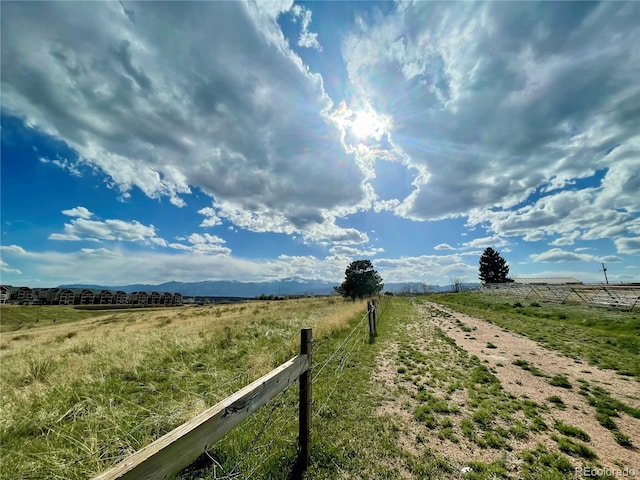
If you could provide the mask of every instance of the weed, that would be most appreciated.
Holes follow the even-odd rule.
[[[549,430],[547,425],[542,418],[541,418],[537,416],[533,418],[532,424],[530,428],[534,431],[539,431],[537,432]]]
[[[170,318],[168,318],[164,317],[166,318],[161,318],[161,319],[156,325],[156,326],[161,328],[169,325],[172,323],[172,319]]]
[[[619,445],[626,447],[632,447],[633,445],[631,438],[617,430],[613,432],[613,434],[614,438]]]
[[[596,459],[597,457],[596,453],[584,444],[575,441],[570,438],[563,436],[552,435],[551,438],[556,441],[560,450],[561,451],[570,455],[580,457],[587,459]]]
[[[558,374],[547,381],[550,385],[568,389],[572,389],[573,388],[571,384],[568,379],[564,376],[560,374]]]
[[[470,381],[475,384],[499,384],[499,380],[483,365],[477,365],[473,370],[470,376]]]
[[[520,440],[528,438],[529,432],[527,426],[521,421],[517,421],[513,426],[509,428],[509,435],[515,438]]]
[[[471,419],[467,418],[464,418],[460,423],[460,428],[464,436],[472,440],[475,438],[475,432],[474,423]]]
[[[562,423],[563,422],[556,422],[555,429],[561,433],[567,436],[576,438],[583,441],[588,442],[590,441],[590,436],[585,432],[577,427]]]
[[[230,326],[225,326],[223,332],[223,336],[218,342],[218,347],[223,350],[227,349],[234,345],[233,331]]]
[[[604,427],[610,430],[617,430],[617,426],[610,416],[608,414],[600,412],[596,412],[595,417],[598,422]]]
[[[437,419],[435,417],[431,412],[431,410],[426,406],[418,406],[414,414],[414,418],[418,421],[422,423],[430,429],[435,429],[438,425]]]
[[[499,459],[489,464],[482,462],[472,461],[474,462],[469,462],[469,467],[471,467],[471,471],[464,476],[465,479],[477,480],[492,479],[509,478],[509,472],[503,460]]]
[[[560,396],[554,395],[549,397],[546,400],[553,404],[558,408],[562,409],[566,409],[566,405]]]
[[[534,450],[525,450],[520,453],[520,456],[523,461],[522,478],[526,479],[535,480],[542,478],[548,479],[563,478],[575,469],[569,460],[562,455],[555,452],[550,452],[543,444],[537,444]]]
[[[19,334],[21,335],[17,335],[11,338],[11,340],[15,341],[26,340],[31,338],[31,335],[27,334]]]
[[[476,411],[472,417],[473,421],[479,425],[483,430],[487,430],[491,425],[493,421],[494,416],[489,410],[481,409]]]
[[[84,343],[76,345],[69,349],[69,352],[72,353],[82,355],[87,355],[94,352],[95,351],[95,347],[91,344],[87,343]]]
[[[73,338],[76,336],[77,336],[77,332],[73,331],[71,331],[65,334],[57,337],[56,336],[56,341],[61,342],[62,342],[65,340]]]
[[[535,366],[531,364],[527,361],[522,359],[518,359],[514,361],[513,360],[512,364],[518,366],[527,371],[528,371],[535,376],[543,377],[547,376],[544,373]]]
[[[40,357],[36,357],[29,360],[27,367],[27,373],[23,380],[23,384],[29,384],[36,381],[45,382],[56,367],[57,366],[53,360]]]

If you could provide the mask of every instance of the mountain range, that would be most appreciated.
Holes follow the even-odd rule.
[[[59,288],[79,288],[120,290],[130,293],[136,291],[153,291],[179,293],[188,297],[240,297],[251,298],[263,295],[329,295],[338,284],[319,280],[311,280],[294,277],[276,281],[264,282],[212,281],[191,282],[189,283],[173,281],[155,285],[149,284],[135,284],[116,286],[92,285],[84,284],[60,285]],[[395,283],[385,284],[383,291],[420,293],[451,290],[451,286],[435,286],[409,282],[407,283]],[[465,289],[475,287],[475,284],[464,284]]]

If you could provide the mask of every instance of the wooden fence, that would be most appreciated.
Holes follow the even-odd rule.
[[[108,470],[97,476],[92,480],[137,480],[166,479],[177,474],[190,465],[201,455],[209,450],[212,445],[277,395],[299,379],[299,412],[298,457],[294,472],[299,475],[307,468],[310,457],[312,412],[312,328],[301,329],[300,354],[203,412],[188,422],[178,427],[125,459]],[[368,320],[369,342],[373,342],[377,334],[378,310],[376,300],[367,301],[367,313],[346,338],[345,342],[357,331],[367,317]],[[325,364],[321,366],[317,374],[339,353],[339,348]]]
[[[180,426],[133,454],[110,469],[94,478],[94,480],[138,479],[168,479],[193,463],[196,459],[236,426],[275,396],[299,379],[299,425],[297,470],[303,472],[308,465],[310,454],[312,391],[311,367],[312,363],[312,329],[306,328],[301,330],[300,354],[200,414],[188,422]]]
[[[583,285],[529,284],[507,283],[503,284],[491,284],[481,285],[480,291],[485,292],[511,296],[530,301],[540,301],[558,303],[584,303],[590,306],[619,308],[630,311],[640,306],[640,286],[632,285]]]

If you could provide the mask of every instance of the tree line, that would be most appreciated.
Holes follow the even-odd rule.
[[[384,286],[382,278],[376,270],[370,260],[355,260],[350,263],[345,271],[345,279],[341,285],[334,287],[334,290],[343,297],[353,299],[362,298],[379,294],[382,290]],[[479,260],[479,278],[483,284],[492,283],[503,283],[514,282],[509,276],[509,267],[506,261],[499,252],[488,246],[484,251]],[[461,281],[457,278],[453,283],[455,292],[460,292]]]

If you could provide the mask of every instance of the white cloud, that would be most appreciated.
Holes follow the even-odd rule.
[[[82,177],[82,173],[80,169],[80,165],[76,162],[69,161],[68,159],[58,158],[51,160],[44,157],[39,157],[40,162],[47,164],[52,164],[62,169],[68,171],[72,175],[76,177]]]
[[[463,243],[463,248],[479,248],[477,247],[485,248],[490,247],[495,248],[504,246],[509,243],[504,239],[496,236],[488,236],[474,239],[468,242]]]
[[[573,245],[575,241],[580,235],[581,232],[579,230],[575,230],[568,233],[556,239],[549,244],[557,246]]]
[[[433,284],[437,283],[441,285],[449,284],[451,278],[459,278],[466,282],[478,282],[478,265],[470,265],[464,261],[462,255],[452,254],[454,255],[427,255],[408,257],[403,257],[395,259],[377,259],[373,265],[379,270],[386,282],[423,282]]]
[[[61,213],[67,216],[80,218],[85,219],[90,219],[93,215],[87,208],[80,206],[67,210],[63,210]]]
[[[26,250],[21,247],[17,245],[0,245],[0,251],[4,252],[7,254],[11,254],[19,256],[29,256],[29,254]]]
[[[557,263],[574,261],[591,262],[619,262],[623,261],[622,258],[615,256],[607,256],[601,257],[589,254],[579,253],[563,250],[559,248],[554,248],[545,252],[530,255],[530,258],[535,262]]]
[[[88,220],[84,218],[75,218],[69,223],[65,223],[63,233],[54,233],[49,236],[49,240],[81,240],[86,239],[118,241],[144,241],[156,237],[155,227],[152,225],[148,226],[144,225],[137,221],[128,222],[116,219],[108,219],[104,221]]]
[[[312,11],[300,5],[294,5],[291,11],[294,22],[300,21],[301,25],[301,31],[298,42],[298,46],[314,49],[321,52],[322,48],[317,39],[318,34],[316,33],[309,32],[309,28],[312,18]]]
[[[195,244],[199,244],[208,243],[215,244],[226,243],[225,240],[215,235],[211,235],[206,233],[204,234],[200,234],[194,233],[187,238],[190,243]]]
[[[635,237],[633,238],[620,238],[615,240],[616,247],[619,253],[632,255],[636,254],[640,254],[640,237]]]
[[[487,210],[475,212],[469,216],[468,225],[485,225],[492,231],[501,236],[520,236],[527,241],[536,241],[551,236],[558,237],[549,243],[556,246],[572,245],[578,240],[612,239],[618,247],[618,253],[625,253],[621,246],[626,245],[626,238],[632,238],[640,233],[640,218],[636,212],[632,213],[623,210],[607,208],[601,204],[601,195],[606,189],[587,188],[580,190],[571,190],[552,193],[539,199],[534,203],[514,210],[494,211]],[[605,177],[605,181],[611,171],[615,172],[617,168],[612,166]]]
[[[358,257],[372,257],[380,253],[384,252],[384,248],[374,248],[362,249],[353,247],[343,246],[335,246],[330,249],[331,254],[338,257],[344,257],[352,259],[356,259]]]
[[[436,250],[455,250],[455,248],[446,243],[442,243],[437,245],[433,248]]]
[[[1,260],[0,261],[0,271],[7,273],[12,273],[20,275],[22,272],[18,269],[14,269],[9,267],[9,266],[5,261]]]
[[[155,284],[173,280],[180,281],[225,280],[232,278],[241,281],[263,281],[289,277],[298,277],[339,282],[344,279],[344,271],[351,259],[343,255],[349,253],[359,254],[374,253],[339,249],[326,258],[282,255],[275,259],[243,259],[226,254],[221,243],[197,243],[189,245],[168,244],[168,250],[129,251],[123,243],[114,248],[83,248],[74,252],[40,251],[26,251],[21,247],[14,245],[2,247],[3,258],[17,267],[19,262],[26,258],[30,261],[20,268],[29,285],[71,283],[94,283],[112,285],[121,285],[135,282]],[[461,255],[403,257],[399,259],[382,258],[372,260],[375,268],[379,271],[386,283],[412,281],[436,284],[448,284],[450,278],[459,277],[467,281],[477,281],[477,265],[468,265]],[[85,268],[89,261],[92,268]]]
[[[216,214],[215,210],[210,207],[206,207],[199,210],[198,209],[198,213],[204,216],[206,218],[201,222],[200,226],[204,228],[216,226],[222,224],[221,220]]]

